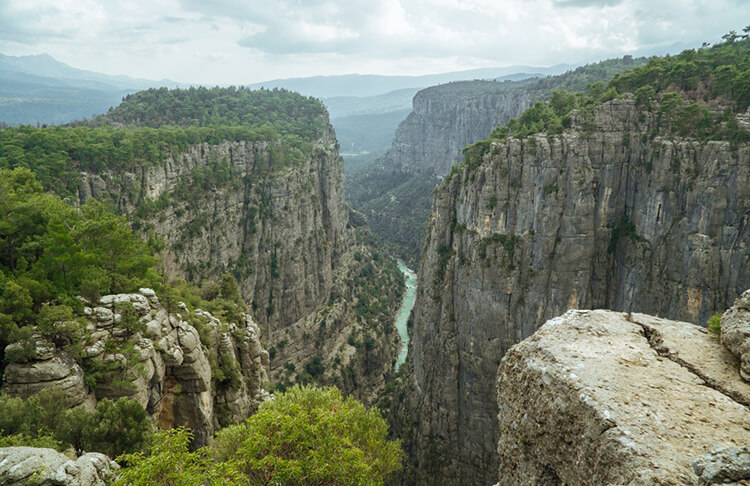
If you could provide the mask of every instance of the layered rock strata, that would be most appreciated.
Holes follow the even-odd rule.
[[[533,335],[511,349],[502,360],[497,377],[499,485],[533,484],[628,485],[669,484],[692,485],[722,483],[726,480],[747,479],[743,447],[750,443],[750,386],[736,374],[737,359],[703,329],[689,323],[670,321],[642,314],[571,310],[562,316],[549,321]]]
[[[555,136],[540,135],[493,144],[479,167],[465,167],[436,191],[421,263],[413,333],[412,422],[416,428],[414,454],[424,477],[446,484],[465,484],[465,477],[475,478],[474,485],[492,481],[487,471],[496,470],[496,406],[494,373],[505,352],[548,320],[572,308],[604,308],[642,312],[702,324],[714,313],[727,308],[750,283],[750,146],[649,135],[655,133],[656,113],[640,110],[631,98],[613,100],[595,108],[590,121],[574,114],[572,129]]]

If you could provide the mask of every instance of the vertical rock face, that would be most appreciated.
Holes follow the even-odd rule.
[[[413,110],[398,128],[392,146],[385,155],[370,166],[347,176],[347,194],[354,207],[367,215],[374,231],[402,258],[414,265],[418,263],[425,223],[429,215],[429,204],[434,188],[450,170],[452,166],[463,161],[463,149],[468,145],[487,138],[495,127],[506,124],[511,118],[518,117],[536,101],[548,98],[554,89],[561,89],[582,91],[592,82],[609,80],[616,74],[644,63],[646,59],[625,57],[578,68],[565,74],[546,78],[499,82],[478,80],[443,84],[418,91],[413,100]]]
[[[83,317],[87,321],[85,338],[82,343],[84,367],[93,375],[87,378],[82,367],[63,351],[46,341],[38,340],[34,360],[8,364],[4,373],[2,387],[4,393],[26,398],[44,388],[59,387],[66,397],[70,406],[83,405],[93,408],[98,400],[125,396],[137,400],[152,416],[160,427],[169,428],[184,425],[193,429],[197,445],[205,445],[218,428],[243,420],[255,411],[266,395],[263,385],[268,381],[269,356],[260,343],[260,329],[248,315],[242,315],[242,322],[222,322],[208,312],[198,309],[191,313],[185,306],[175,312],[163,307],[151,289],[141,289],[140,293],[103,296],[97,306],[85,307]],[[133,317],[146,331],[134,331],[136,324],[126,321],[124,307],[131,308],[136,312]],[[107,368],[107,364],[118,365],[119,371]],[[95,377],[96,370],[109,370]]]
[[[272,323],[271,329],[287,326],[329,300],[333,281],[333,271],[347,246],[345,231],[349,214],[343,202],[343,171],[334,134],[330,128],[316,143],[312,153],[305,154],[301,161],[284,166],[274,141],[230,142],[195,145],[182,152],[166,155],[163,163],[143,164],[125,173],[84,174],[80,190],[81,203],[89,197],[113,199],[124,212],[141,219],[143,229],[151,229],[166,242],[166,269],[169,274],[195,281],[225,272],[239,274],[239,283],[245,300],[253,303],[253,313],[261,324]],[[207,177],[225,177],[221,183],[207,184],[202,181]]]
[[[494,375],[501,358],[513,344],[532,334],[543,322],[572,308],[607,308],[626,311],[633,310],[703,324],[715,311],[726,308],[750,283],[750,213],[750,147],[746,144],[732,147],[726,142],[707,142],[646,136],[655,124],[651,115],[638,109],[630,98],[601,104],[594,112],[593,124],[580,131],[581,121],[573,117],[573,129],[557,136],[542,135],[495,145],[476,170],[463,169],[435,193],[419,275],[413,342],[413,420],[418,423],[414,448],[421,476],[444,484],[491,483],[496,466],[496,412]]]
[[[462,150],[467,145],[486,138],[495,127],[506,123],[530,107],[534,100],[544,96],[544,90],[532,88],[520,89],[530,82],[502,83],[486,81],[469,81],[437,86],[417,92],[413,100],[413,110],[399,128],[383,163],[403,168],[408,172],[421,174],[430,173],[442,176],[448,173],[453,165],[463,160]],[[502,89],[511,86],[516,89]]]
[[[665,320],[642,314],[625,314],[608,311],[572,311],[550,320],[533,335],[510,350],[503,359],[498,372],[497,390],[499,431],[498,442],[499,469],[497,479],[500,485],[534,484],[545,485],[569,484],[586,485],[711,484],[750,478],[747,445],[750,441],[750,386],[737,375],[738,360],[721,346],[717,338],[693,324]]]
[[[332,128],[328,125],[322,136],[312,144],[312,149],[291,162],[276,141],[230,142],[194,145],[180,152],[165,154],[163,162],[145,162],[125,172],[84,173],[78,196],[81,202],[90,197],[110,199],[135,221],[144,234],[153,233],[165,241],[164,266],[168,275],[197,283],[229,272],[237,278],[242,296],[252,307],[252,314],[264,328],[267,346],[278,353],[269,370],[273,381],[289,384],[314,379],[340,385],[346,391],[364,400],[375,396],[389,374],[398,349],[398,337],[390,334],[401,288],[399,271],[389,258],[380,258],[369,242],[367,223],[349,222],[349,210],[343,199],[343,164]],[[307,365],[317,359],[323,367],[313,366],[319,374],[305,374]],[[370,303],[383,301],[377,313],[372,311]],[[365,348],[351,343],[375,343]]]

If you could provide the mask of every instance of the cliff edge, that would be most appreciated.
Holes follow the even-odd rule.
[[[722,483],[747,478],[750,435],[750,385],[739,376],[739,360],[704,329],[689,323],[666,320],[642,314],[605,311],[570,310],[562,316],[550,320],[532,336],[509,350],[503,359],[498,372],[499,484],[578,484],[604,485],[676,484],[687,485]]]

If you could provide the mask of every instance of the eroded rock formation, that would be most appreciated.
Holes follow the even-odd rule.
[[[737,375],[738,360],[704,329],[689,323],[670,321],[642,314],[571,310],[560,317],[550,320],[530,337],[512,348],[504,357],[498,372],[497,388],[499,433],[498,447],[500,485],[534,484],[625,485],[673,484],[692,485],[720,483],[729,480],[747,479],[747,452],[740,449],[750,443],[750,386]]]
[[[7,486],[33,485],[40,486],[103,486],[107,484],[119,467],[116,463],[102,453],[87,453],[74,460],[52,449],[44,448],[20,447],[0,448],[0,484]]]
[[[268,381],[269,356],[261,344],[261,330],[249,315],[243,314],[241,322],[223,322],[200,308],[191,313],[183,303],[175,312],[162,305],[152,289],[141,289],[139,293],[103,296],[97,305],[85,306],[86,333],[81,342],[84,368],[70,356],[47,341],[37,337],[35,357],[26,362],[8,364],[4,372],[2,392],[25,398],[44,388],[59,387],[65,394],[70,406],[83,405],[93,409],[98,399],[126,396],[137,400],[152,416],[161,429],[184,425],[192,429],[197,445],[205,445],[217,428],[243,420],[254,412],[266,395],[263,385]],[[133,331],[137,327],[145,327],[145,332]],[[223,380],[212,379],[221,373]],[[92,375],[87,379],[84,367]],[[128,316],[126,308],[135,314]]]

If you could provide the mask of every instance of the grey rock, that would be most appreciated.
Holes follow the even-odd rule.
[[[750,446],[738,447],[728,447],[716,445],[706,454],[695,459],[692,464],[696,474],[700,477],[701,483],[706,485],[727,483],[731,481],[750,480]]]
[[[477,170],[463,169],[435,192],[420,267],[410,358],[413,364],[412,410],[407,416],[417,425],[412,446],[424,477],[446,484],[463,484],[466,478],[476,478],[475,485],[494,482],[488,471],[496,470],[497,414],[494,373],[506,350],[538,329],[544,322],[572,308],[607,308],[623,311],[636,311],[702,324],[716,311],[725,308],[750,285],[750,232],[745,208],[750,207],[750,145],[742,144],[734,151],[728,142],[699,142],[689,139],[640,137],[653,129],[655,117],[638,109],[632,99],[622,98],[604,104],[594,110],[594,130],[587,132],[575,128],[556,136],[540,135],[493,145]]]
[[[42,361],[32,361],[28,363],[11,363],[6,367],[3,377],[3,391],[9,394],[26,398],[43,389],[57,387],[64,393],[71,406],[80,405],[84,400],[88,391],[85,385],[83,369],[74,360],[64,353],[58,352],[51,359]]]
[[[54,355],[56,350],[55,344],[48,340],[35,335],[34,338],[34,343],[35,349],[34,351],[35,359],[40,361],[52,359]]]
[[[140,288],[139,291],[141,294],[148,298],[152,298],[157,296],[154,290],[149,288]]]
[[[105,455],[98,453],[87,453],[74,460],[52,449],[24,447],[0,448],[0,484],[9,486],[24,485],[55,486],[103,486],[109,483],[119,466]]]
[[[92,310],[94,315],[99,322],[105,323],[109,323],[113,322],[114,318],[114,314],[113,314],[112,310],[106,307],[96,307]]]
[[[162,334],[162,330],[161,325],[158,321],[154,320],[149,320],[146,325],[146,335],[153,339],[159,339]]]
[[[699,485],[702,480],[737,479],[749,471],[750,457],[746,444],[750,443],[750,385],[739,378],[732,368],[737,362],[717,341],[693,324],[666,320],[642,314],[571,310],[560,317],[550,320],[530,337],[510,349],[503,359],[497,374],[499,484],[648,485],[652,484]],[[725,444],[730,448],[717,450],[695,462],[694,458],[718,443]]]
[[[721,341],[740,361],[740,374],[745,380],[750,381],[750,289],[748,289],[735,301],[734,305],[725,312],[721,318]]]

